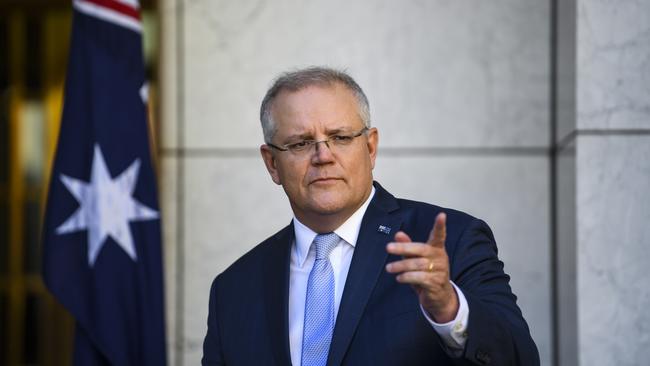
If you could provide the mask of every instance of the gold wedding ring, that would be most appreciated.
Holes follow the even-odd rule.
[[[434,271],[433,270],[434,265],[432,261],[431,260],[428,267],[428,271],[430,272]]]

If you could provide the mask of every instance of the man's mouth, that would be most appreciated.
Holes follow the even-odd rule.
[[[322,178],[317,178],[313,180],[312,180],[310,184],[324,184],[333,183],[337,181],[341,180],[341,178],[329,177],[320,177]]]

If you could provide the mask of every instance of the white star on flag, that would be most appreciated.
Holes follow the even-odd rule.
[[[109,234],[115,241],[129,256],[134,262],[138,259],[129,225],[129,221],[139,221],[155,219],[159,217],[158,212],[142,204],[132,197],[137,181],[140,165],[140,159],[134,160],[129,167],[114,179],[112,179],[99,145],[95,143],[90,182],[87,182],[61,174],[60,178],[62,182],[79,203],[81,207],[55,230],[59,235],[88,229],[88,264],[92,267]]]

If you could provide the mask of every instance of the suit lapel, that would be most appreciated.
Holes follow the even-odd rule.
[[[401,215],[389,214],[399,208],[396,199],[382,188],[375,182],[376,192],[364,216],[348,274],[337,317],[328,359],[328,365],[340,365],[358,325],[373,289],[384,267],[387,256],[385,246],[394,236],[401,226],[402,220]],[[386,228],[391,228],[388,234]]]
[[[288,307],[289,285],[290,252],[294,236],[293,224],[291,224],[276,234],[276,238],[271,244],[269,254],[265,260],[264,267],[264,300],[266,304],[265,308],[267,313],[266,318],[268,325],[269,337],[275,360],[277,365],[291,365],[290,357],[288,327]]]

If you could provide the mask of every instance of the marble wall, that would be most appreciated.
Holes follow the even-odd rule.
[[[561,5],[573,9],[575,16],[558,17],[559,43],[575,42],[574,47],[558,47],[558,61],[573,62],[562,75],[572,80],[558,82],[558,100],[573,92],[573,103],[558,102],[558,187],[558,249],[557,253],[558,285],[558,365],[646,365],[650,354],[650,273],[646,262],[650,255],[650,102],[650,1],[573,0]]]
[[[576,75],[577,91],[577,125],[578,129],[631,130],[639,129],[644,130],[650,129],[650,111],[649,107],[650,91],[650,2],[646,0],[621,0],[617,1],[603,0],[577,0],[577,14]]]
[[[650,257],[650,165],[650,134],[636,136],[579,136],[577,143],[577,247],[578,258],[577,269],[579,365],[637,365],[646,364],[650,355],[650,273],[647,262]]]
[[[486,220],[494,230],[503,260],[545,365],[551,362],[550,212],[549,119],[549,3],[535,0],[455,1],[357,1],[302,2],[294,0],[263,1],[165,0],[160,2],[162,41],[161,65],[163,130],[161,143],[163,207],[164,212],[170,361],[175,365],[198,365],[206,323],[209,285],[214,277],[244,252],[289,222],[292,214],[283,192],[268,178],[257,150],[263,140],[258,121],[259,104],[274,75],[284,70],[309,65],[326,65],[348,69],[370,98],[372,121],[380,132],[380,150],[374,177],[394,194],[464,210]]]

